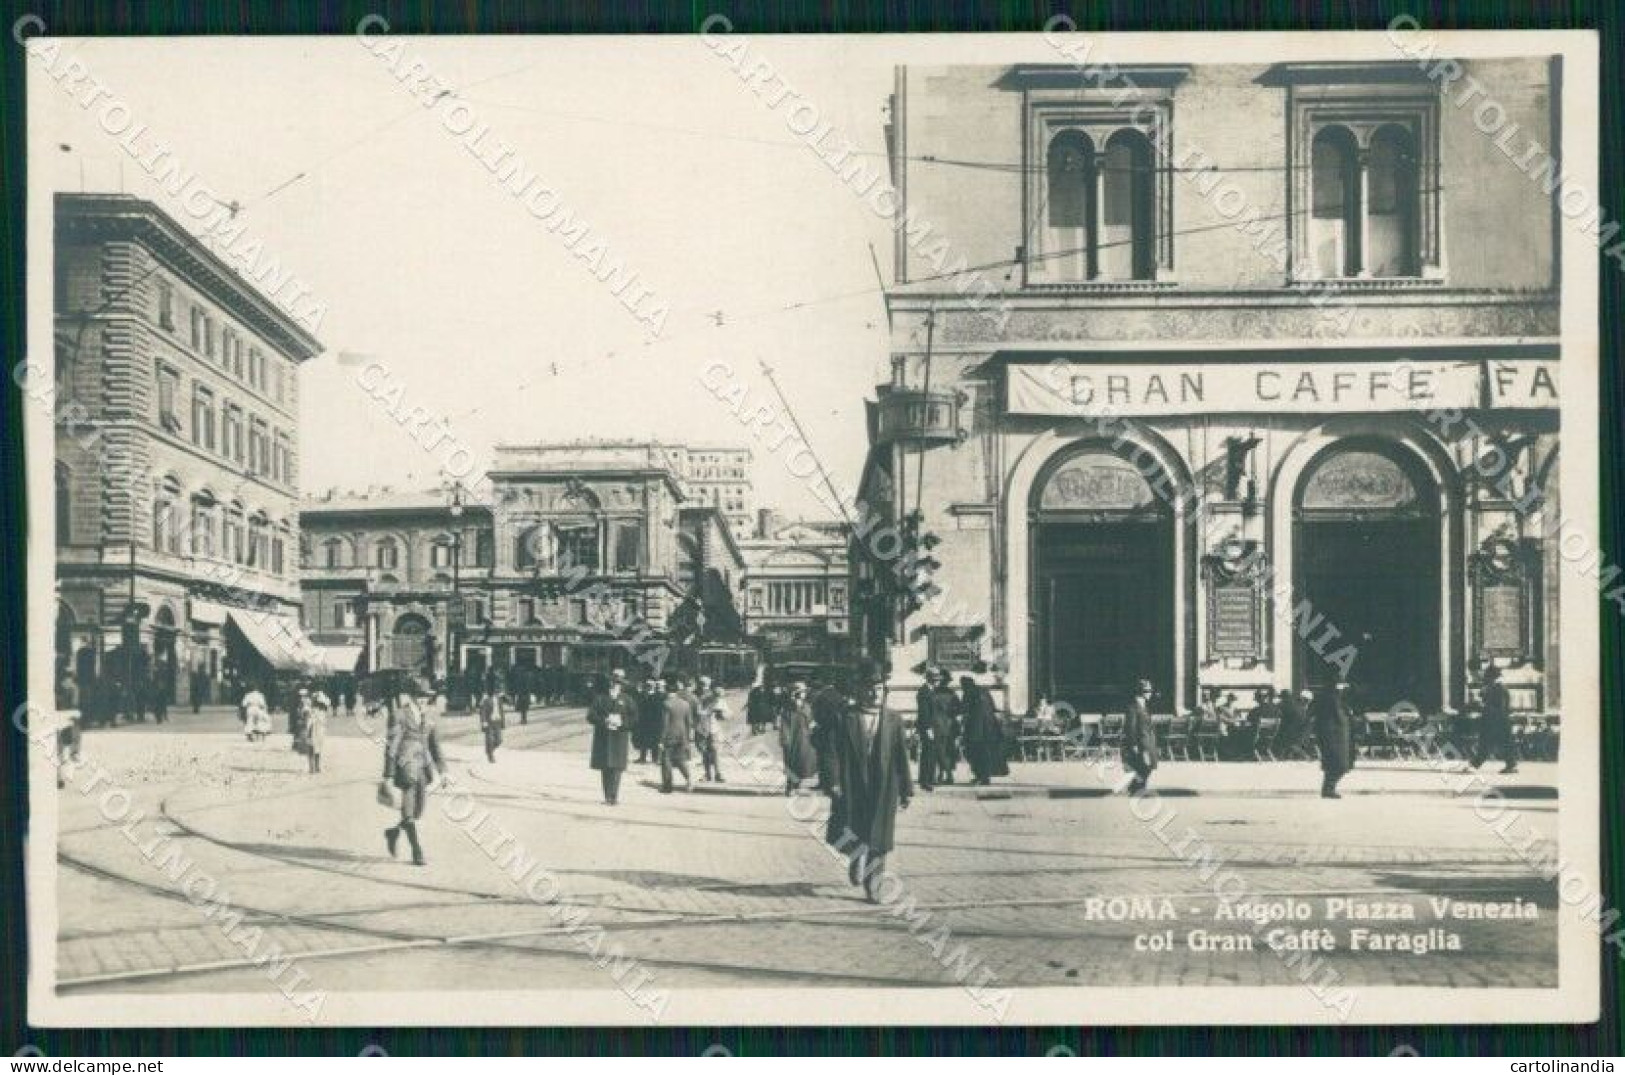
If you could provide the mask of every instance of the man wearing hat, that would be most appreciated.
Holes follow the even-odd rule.
[[[916,693],[916,729],[919,751],[918,785],[921,790],[928,792],[933,790],[935,786],[939,751],[938,747],[937,692],[938,677],[941,671],[936,665],[928,665],[924,670],[922,684]]]
[[[1340,678],[1335,683],[1320,687],[1311,707],[1323,775],[1322,798],[1339,799],[1337,784],[1354,765],[1354,747],[1352,735],[1352,716],[1347,698],[1348,682]]]
[[[849,878],[854,885],[862,884],[869,902],[879,902],[878,888],[885,871],[885,861],[894,844],[896,810],[907,808],[913,792],[903,726],[897,714],[882,709],[883,680],[870,668],[860,680],[856,703],[845,715],[831,737],[831,811],[825,839],[849,857]]]
[[[605,804],[618,805],[618,793],[622,774],[626,768],[632,727],[637,719],[637,709],[633,700],[626,692],[624,670],[616,669],[610,673],[605,688],[593,699],[586,718],[593,728],[590,762],[592,768],[600,772]]]
[[[1512,732],[1510,694],[1503,682],[1501,668],[1491,664],[1483,673],[1484,684],[1481,691],[1481,710],[1479,740],[1472,759],[1472,768],[1477,769],[1492,755],[1499,755],[1504,761],[1502,774],[1512,774],[1518,772],[1518,747]]]
[[[1157,766],[1159,750],[1154,723],[1149,712],[1149,701],[1153,694],[1153,687],[1150,680],[1138,680],[1135,694],[1128,705],[1122,734],[1121,749],[1124,766],[1135,774],[1128,788],[1129,794],[1138,794],[1148,786],[1150,775]]]
[[[690,744],[693,736],[697,706],[681,678],[674,675],[667,679],[667,690],[663,704],[663,723],[661,741],[661,757],[662,793],[670,793],[673,789],[673,768],[682,773],[685,781],[685,791],[693,792],[693,781],[688,764]]]

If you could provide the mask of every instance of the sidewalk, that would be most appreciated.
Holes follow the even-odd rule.
[[[1523,763],[1516,774],[1502,775],[1499,761],[1485,765],[1474,780],[1463,763],[1440,766],[1421,760],[1363,759],[1338,785],[1342,797],[1374,795],[1445,796],[1475,795],[1491,785],[1506,799],[1557,800],[1557,763]],[[1322,775],[1317,761],[1275,761],[1271,762],[1169,762],[1161,764],[1151,778],[1151,789],[1160,796],[1227,798],[1319,797]],[[1011,762],[1011,776],[980,787],[971,783],[968,768],[961,765],[954,785],[938,785],[932,794],[987,799],[1016,798],[1086,798],[1110,795],[1123,775],[1115,764],[1104,767],[1086,761]]]

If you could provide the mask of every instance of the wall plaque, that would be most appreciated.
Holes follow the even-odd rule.
[[[1233,539],[1223,543],[1215,553],[1205,558],[1206,589],[1207,657],[1213,660],[1236,658],[1252,661],[1263,660],[1264,580],[1267,573],[1262,552],[1255,543]]]
[[[1473,633],[1475,656],[1480,661],[1498,658],[1528,660],[1537,654],[1533,614],[1540,559],[1538,548],[1497,534],[1484,542],[1471,558],[1473,589]]]
[[[926,628],[928,635],[928,662],[952,671],[973,670],[981,664],[981,638],[984,628],[979,625],[974,627],[930,626]]]
[[[1479,652],[1483,657],[1517,657],[1523,654],[1524,597],[1522,586],[1511,583],[1492,583],[1481,587],[1479,595]]]

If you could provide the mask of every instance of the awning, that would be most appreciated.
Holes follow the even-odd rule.
[[[365,647],[358,645],[331,645],[313,644],[312,671],[325,674],[348,673],[355,672]]]
[[[228,613],[230,621],[242,634],[249,644],[277,671],[300,671],[310,666],[315,648],[305,636],[296,622],[290,618],[263,612],[229,609]]]

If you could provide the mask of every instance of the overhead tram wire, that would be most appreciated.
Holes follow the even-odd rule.
[[[773,387],[786,416],[790,419],[801,442],[813,459],[826,486],[831,493],[843,519],[856,532],[856,524],[846,507],[839,491],[835,486],[821,457],[813,446],[774,374],[773,368],[758,356],[758,364],[766,378]]]
[[[729,141],[805,151],[814,145],[805,140],[775,139],[608,117],[558,111],[516,103],[479,98],[465,98],[472,103],[570,121],[649,130],[717,141]],[[886,159],[912,163],[1017,174],[1047,172],[1047,164],[1031,165],[1018,161],[974,160],[926,154],[893,154],[885,150],[860,149],[855,146],[845,152],[845,156]],[[1146,173],[1195,174],[1211,172],[1226,173],[1273,173],[1307,171],[1311,165],[1221,165],[1214,163],[1200,167],[1182,167],[1169,165],[1098,168],[1100,171]]]
[[[742,315],[730,315],[726,325],[671,335],[663,335],[635,346],[638,350],[648,350],[675,342],[689,341],[701,333],[788,314],[830,303],[868,295],[875,295],[923,284],[956,279],[983,272],[1008,271],[1014,268],[1087,253],[1090,248],[1086,245],[1034,254],[1023,251],[1023,256],[976,264],[913,277],[899,285],[867,287],[763,309]],[[1242,218],[1174,230],[1169,238],[1237,229]],[[1306,216],[1313,211],[1310,207],[1246,219],[1248,223],[1268,223]],[[1417,190],[1418,195],[1437,193],[1453,186],[1461,187],[1466,181],[1457,181]],[[1134,244],[1135,240],[1132,238],[1095,244],[1096,251]],[[620,348],[570,364],[584,368],[590,363],[614,356]],[[536,382],[527,380],[514,385],[515,392],[530,387]],[[1336,293],[1338,280],[1324,281],[1327,290]],[[477,406],[456,417],[465,418],[482,409]]]
[[[414,115],[426,112],[426,105],[415,104],[409,111],[403,111],[304,168],[262,194],[257,200],[247,204],[251,206],[262,205],[269,200],[332,162],[389,130]],[[472,82],[463,88],[466,90],[517,74],[536,65],[529,63],[505,72]],[[448,89],[441,92],[430,103],[430,108],[442,98],[462,96],[458,91]]]

